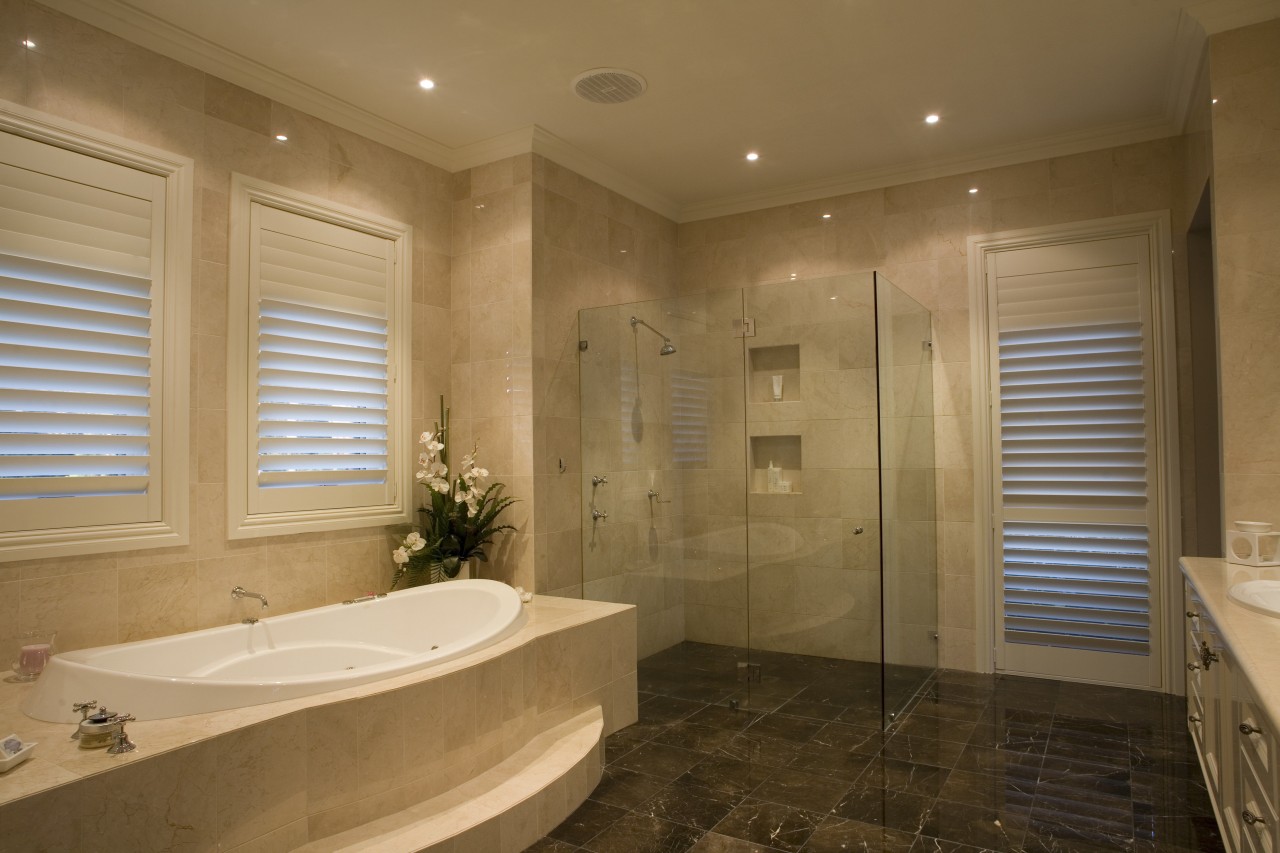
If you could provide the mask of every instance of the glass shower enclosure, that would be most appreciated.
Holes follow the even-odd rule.
[[[637,605],[641,692],[763,711],[889,725],[921,690],[937,666],[937,604],[931,319],[928,311],[876,273],[860,273],[583,310],[579,313],[583,597]]]

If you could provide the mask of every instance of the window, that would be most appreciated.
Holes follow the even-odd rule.
[[[407,522],[409,517],[408,438],[408,393],[404,391],[409,368],[409,227],[236,175],[233,183],[231,301],[229,340],[229,534],[234,538]]]
[[[188,300],[190,257],[191,161],[45,119],[32,112],[4,105],[0,110],[0,559],[22,559],[185,544],[187,540]]]

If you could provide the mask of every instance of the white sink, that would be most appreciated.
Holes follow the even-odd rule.
[[[1229,588],[1228,593],[1230,598],[1245,607],[1270,616],[1280,617],[1280,581],[1270,580],[1254,580],[1237,584]]]

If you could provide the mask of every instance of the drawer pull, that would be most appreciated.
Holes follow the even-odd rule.
[[[1201,617],[1200,612],[1188,610],[1186,613],[1186,617],[1189,619],[1196,619]]]
[[[1187,669],[1190,671],[1196,671],[1201,669],[1200,664],[1193,662],[1189,662],[1187,665]]]
[[[1252,826],[1255,825],[1265,825],[1265,820],[1247,810],[1243,810],[1241,813],[1241,817],[1245,824]]]
[[[1196,714],[1190,714],[1188,717],[1189,722],[1195,724],[1199,724],[1203,721],[1200,716]]]
[[[1238,728],[1242,735],[1246,735],[1261,734],[1263,730],[1247,722],[1240,724]]]

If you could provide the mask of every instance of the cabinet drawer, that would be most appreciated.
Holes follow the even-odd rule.
[[[1257,778],[1248,766],[1241,766],[1239,776],[1241,784],[1239,795],[1239,810],[1241,849],[1255,853],[1277,853],[1277,821],[1275,813],[1266,803]]]
[[[1269,720],[1262,710],[1248,683],[1243,679],[1238,679],[1238,699],[1233,721],[1234,734],[1244,768],[1251,769],[1259,783],[1259,795],[1264,799],[1267,809],[1273,813],[1277,810],[1277,791],[1276,734]]]

